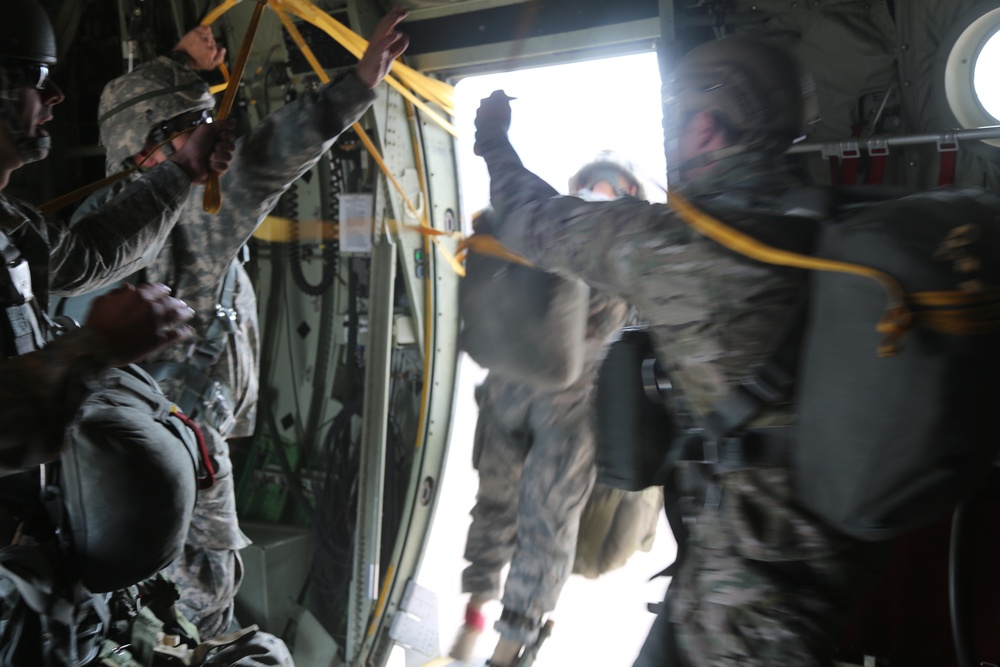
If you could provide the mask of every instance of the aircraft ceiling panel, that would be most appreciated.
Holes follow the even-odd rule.
[[[411,18],[425,19],[454,14],[475,11],[508,5],[525,4],[534,0],[394,0],[393,5],[404,7],[411,11]]]
[[[460,70],[465,73],[549,64],[647,50],[660,33],[659,16],[660,9],[658,0],[620,0],[614,4],[601,0],[549,0],[545,3],[481,2],[453,3],[433,12],[416,11],[407,21],[405,28],[410,38],[407,60],[422,71],[433,71],[446,75]]]

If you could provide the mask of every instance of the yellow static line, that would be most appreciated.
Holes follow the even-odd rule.
[[[395,574],[395,568],[390,564],[387,568],[385,577],[380,591],[373,618],[368,630],[367,634],[368,638],[374,635],[378,621],[384,612],[387,602],[388,590]]]
[[[269,0],[257,0],[234,66],[231,78],[225,90],[221,104],[215,115],[216,119],[221,120],[228,118],[254,42],[264,10],[268,4]],[[221,209],[222,197],[219,174],[210,172],[204,192],[203,208],[207,213],[217,213]]]

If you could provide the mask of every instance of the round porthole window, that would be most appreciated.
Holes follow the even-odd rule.
[[[995,6],[971,21],[958,37],[948,56],[945,71],[945,90],[948,104],[956,119],[963,128],[976,128],[1000,124],[1000,7]],[[1000,139],[989,139],[983,141],[994,146],[1000,146]]]
[[[983,45],[976,59],[973,69],[973,91],[984,111],[989,114],[995,123],[1000,123],[1000,31],[994,31],[987,39]]]

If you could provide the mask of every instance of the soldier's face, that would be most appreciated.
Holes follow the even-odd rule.
[[[728,136],[725,129],[710,111],[702,111],[693,114],[680,132],[676,142],[677,150],[677,158],[680,164],[702,155],[725,147],[729,145]],[[706,170],[708,166],[702,166],[683,171],[680,175],[682,180],[688,180],[695,178]]]
[[[20,108],[18,118],[23,140],[49,136],[44,125],[54,118],[53,107],[63,101],[64,95],[55,83],[46,76],[47,68],[41,70],[37,64],[27,63],[22,66],[23,76],[17,89],[20,99]],[[0,169],[13,171],[24,164],[24,160],[19,152],[15,138],[6,122],[1,122],[0,127]],[[42,159],[48,155],[48,148],[41,149],[34,159]],[[0,187],[7,185],[5,180]]]

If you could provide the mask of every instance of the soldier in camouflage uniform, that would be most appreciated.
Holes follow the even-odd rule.
[[[238,551],[250,543],[238,527],[232,470],[227,439],[252,434],[258,395],[258,320],[256,299],[249,277],[238,258],[241,249],[290,184],[312,167],[344,130],[359,119],[375,99],[374,89],[407,45],[406,37],[394,29],[407,13],[398,9],[388,13],[377,26],[367,50],[356,67],[320,90],[307,92],[261,121],[248,135],[238,140],[230,169],[220,181],[223,207],[217,215],[203,210],[203,188],[193,189],[186,197],[177,227],[143,276],[166,284],[196,312],[192,322],[201,344],[168,350],[142,364],[158,381],[165,394],[194,416],[206,439],[215,465],[216,482],[209,490],[200,491],[184,555],[165,571],[181,588],[180,608],[197,626],[204,639],[226,632],[232,622],[234,599],[243,574]],[[101,139],[107,150],[107,173],[119,172],[151,153],[145,164],[154,166],[186,141],[182,134],[155,151],[157,143],[207,118],[215,103],[206,83],[191,67],[211,67],[222,58],[209,32],[198,28],[177,46],[190,49],[162,56],[107,84],[98,107]]]
[[[606,341],[624,325],[630,309],[626,303],[592,289],[587,324],[583,368],[577,380],[563,390],[543,389],[503,376],[503,368],[493,368],[476,393],[479,410],[473,457],[480,479],[464,556],[471,563],[462,573],[462,591],[471,594],[466,613],[466,621],[450,654],[457,659],[467,660],[485,624],[481,610],[485,603],[500,596],[500,570],[509,563],[510,569],[503,587],[503,613],[496,625],[501,637],[490,664],[504,667],[511,664],[522,647],[536,641],[543,616],[555,608],[561,590],[572,571],[580,517],[595,482],[596,444],[590,419],[594,381]],[[584,166],[570,181],[570,191],[581,198],[609,200],[623,195],[642,196],[642,188],[635,175],[622,165],[606,157]]]
[[[144,182],[127,188],[72,229],[58,221],[46,221],[31,204],[0,193],[0,247],[7,270],[22,258],[31,274],[21,287],[22,320],[15,325],[13,307],[0,316],[0,476],[56,459],[63,443],[63,432],[87,392],[87,379],[108,367],[122,365],[191,333],[186,327],[174,328],[190,317],[189,309],[158,285],[117,291],[96,305],[84,327],[47,342],[27,333],[34,327],[44,334],[50,330],[43,311],[50,295],[78,293],[116,281],[148,260],[150,250],[159,248],[177,220],[181,201],[192,189],[192,182],[204,182],[210,168],[223,171],[233,144],[222,133],[232,126],[200,129],[185,148],[149,174]],[[48,67],[55,63],[55,39],[47,17],[33,0],[8,5],[0,33],[0,192],[6,187],[13,172],[25,164],[48,156],[50,137],[41,126],[53,117],[52,107],[64,100],[61,90],[47,77]],[[13,295],[0,295],[7,307]],[[224,138],[216,151],[217,138]]]
[[[78,293],[117,280],[142,265],[161,245],[176,222],[180,205],[194,183],[204,182],[210,172],[224,172],[232,153],[231,123],[197,129],[185,146],[140,183],[129,187],[75,227],[44,219],[34,206],[0,193],[0,406],[0,656],[0,664],[9,667],[76,667],[91,660],[111,630],[102,595],[91,595],[78,581],[76,570],[67,560],[73,552],[52,535],[51,519],[40,517],[40,465],[58,460],[66,440],[65,433],[96,380],[105,370],[130,363],[194,333],[185,323],[194,313],[160,284],[119,289],[95,301],[83,326],[51,339],[55,326],[44,314],[49,295]],[[0,191],[5,190],[15,170],[47,156],[51,143],[44,127],[64,95],[48,77],[48,68],[56,62],[55,36],[46,14],[34,0],[6,3],[0,31]],[[249,637],[227,655],[238,657],[280,656],[264,638]]]
[[[546,268],[567,272],[606,292],[629,300],[650,324],[658,357],[670,370],[696,421],[706,416],[729,391],[770,356],[792,318],[806,279],[802,272],[759,263],[725,249],[689,228],[669,207],[628,198],[596,204],[569,197],[552,197],[550,187],[525,169],[507,139],[511,107],[500,90],[482,102],[477,119],[476,152],[485,158],[491,177],[492,204],[501,222],[497,236],[509,247]],[[836,625],[870,568],[871,547],[839,534],[798,506],[789,467],[774,466],[740,470],[714,476],[719,500],[704,505],[686,544],[681,544],[680,569],[635,667],[731,665],[830,665]],[[728,38],[696,47],[679,62],[670,100],[673,116],[671,169],[679,176],[678,189],[697,206],[746,233],[788,250],[808,251],[810,239],[786,216],[783,196],[798,186],[783,164],[782,153],[803,129],[803,97],[797,65],[780,49],[743,38]],[[765,409],[752,426],[787,425],[794,421],[794,406]]]

